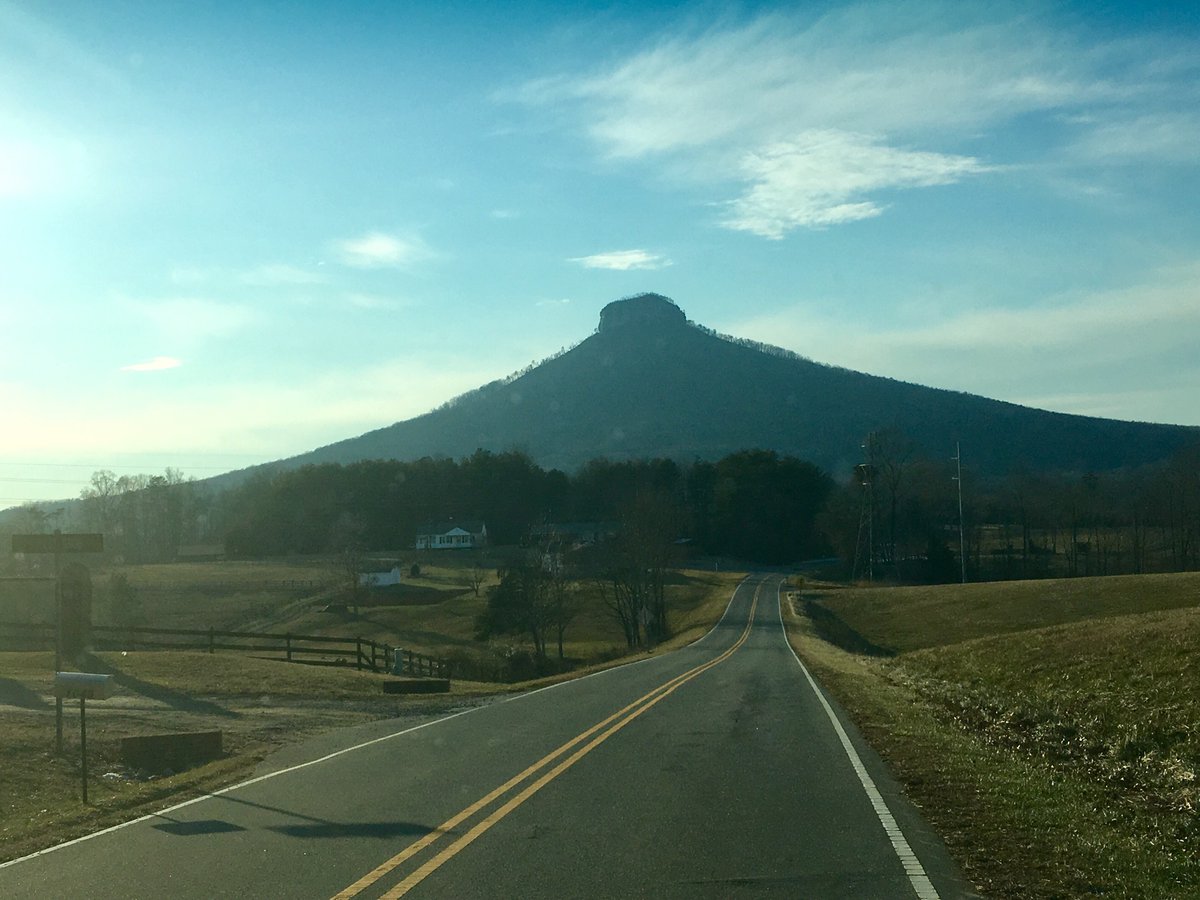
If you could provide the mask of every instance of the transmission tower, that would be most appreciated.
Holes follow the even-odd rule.
[[[875,513],[874,490],[875,471],[874,458],[874,433],[871,433],[863,445],[867,461],[855,467],[855,476],[861,488],[860,513],[855,555],[851,578],[857,581],[865,565],[868,582],[873,583],[875,557],[874,546],[874,527]]]

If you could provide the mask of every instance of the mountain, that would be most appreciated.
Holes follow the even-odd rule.
[[[601,312],[598,330],[572,349],[514,377],[486,385],[428,413],[270,465],[290,468],[311,463],[469,455],[477,449],[523,450],[542,466],[573,470],[591,458],[669,457],[682,461],[720,458],[739,449],[763,448],[809,460],[840,477],[862,458],[861,444],[869,431],[897,427],[932,458],[949,458],[960,441],[964,460],[977,473],[1000,474],[1011,470],[1100,471],[1155,462],[1200,439],[1200,428],[1128,422],[1054,413],[962,393],[926,387],[816,363],[780,349],[719,335],[689,322],[680,308],[663,295],[643,294],[608,304]]]

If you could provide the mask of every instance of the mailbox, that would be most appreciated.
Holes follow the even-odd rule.
[[[113,681],[111,675],[70,672],[56,672],[54,684],[55,696],[63,699],[100,700],[108,699],[113,694]]]

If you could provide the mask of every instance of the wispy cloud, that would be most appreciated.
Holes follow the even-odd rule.
[[[574,113],[601,153],[611,160],[644,160],[657,165],[664,176],[726,192],[724,226],[776,239],[796,228],[823,227],[881,214],[884,192],[950,184],[1003,166],[1004,141],[991,140],[1015,123],[1042,120],[1043,159],[1059,156],[1076,140],[1095,156],[1107,143],[1110,158],[1194,154],[1197,116],[1178,112],[1181,83],[1195,80],[1194,49],[1166,38],[1116,41],[1101,39],[1079,24],[1053,21],[1052,13],[949,3],[854,3],[818,17],[802,12],[763,15],[749,22],[700,30],[680,27],[610,66],[587,75],[543,78],[506,97]],[[963,147],[987,147],[990,153],[963,153]]]
[[[167,356],[158,356],[149,360],[120,367],[120,371],[131,372],[154,372],[172,369],[180,367],[183,363],[179,359]]]
[[[671,265],[672,261],[660,255],[641,249],[632,249],[597,254],[581,257],[570,258],[569,261],[578,263],[586,268],[623,271],[630,270],[649,270],[658,269]]]
[[[1126,118],[1114,118],[1101,121],[1088,121],[1086,132],[1073,143],[1072,150],[1085,160],[1104,163],[1141,163],[1146,161],[1193,164],[1197,162],[1197,149],[1200,145],[1200,112],[1171,111],[1147,113]],[[1200,97],[1196,97],[1195,106],[1200,110]]]
[[[835,130],[807,132],[790,141],[773,144],[746,156],[740,168],[751,185],[742,196],[730,204],[730,215],[721,222],[727,227],[777,239],[793,228],[827,226],[880,215],[882,207],[867,195],[888,189],[925,187],[952,183],[967,175],[983,172],[988,168],[972,157],[906,150],[885,146],[870,137]]]
[[[404,268],[433,257],[434,253],[422,239],[416,236],[404,236],[379,232],[371,232],[359,237],[334,241],[332,245],[336,258],[344,265],[356,268],[372,269],[377,268]]]

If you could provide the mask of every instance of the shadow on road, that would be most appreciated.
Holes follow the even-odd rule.
[[[191,836],[245,831],[246,829],[241,826],[219,820],[181,821],[172,820],[168,822],[153,825],[152,827],[163,832],[178,836]]]
[[[293,810],[247,800],[228,793],[208,795],[211,799],[272,812],[303,821],[302,823],[266,826],[266,830],[298,838],[382,837],[387,838],[401,836],[423,836],[436,830],[432,827],[418,823],[399,821],[367,822],[340,822],[308,815]],[[185,833],[163,826],[154,826],[171,833]],[[237,826],[232,826],[229,830],[242,830]],[[211,833],[197,830],[189,833]],[[205,823],[194,823],[197,827]],[[178,823],[185,826],[192,823]]]

